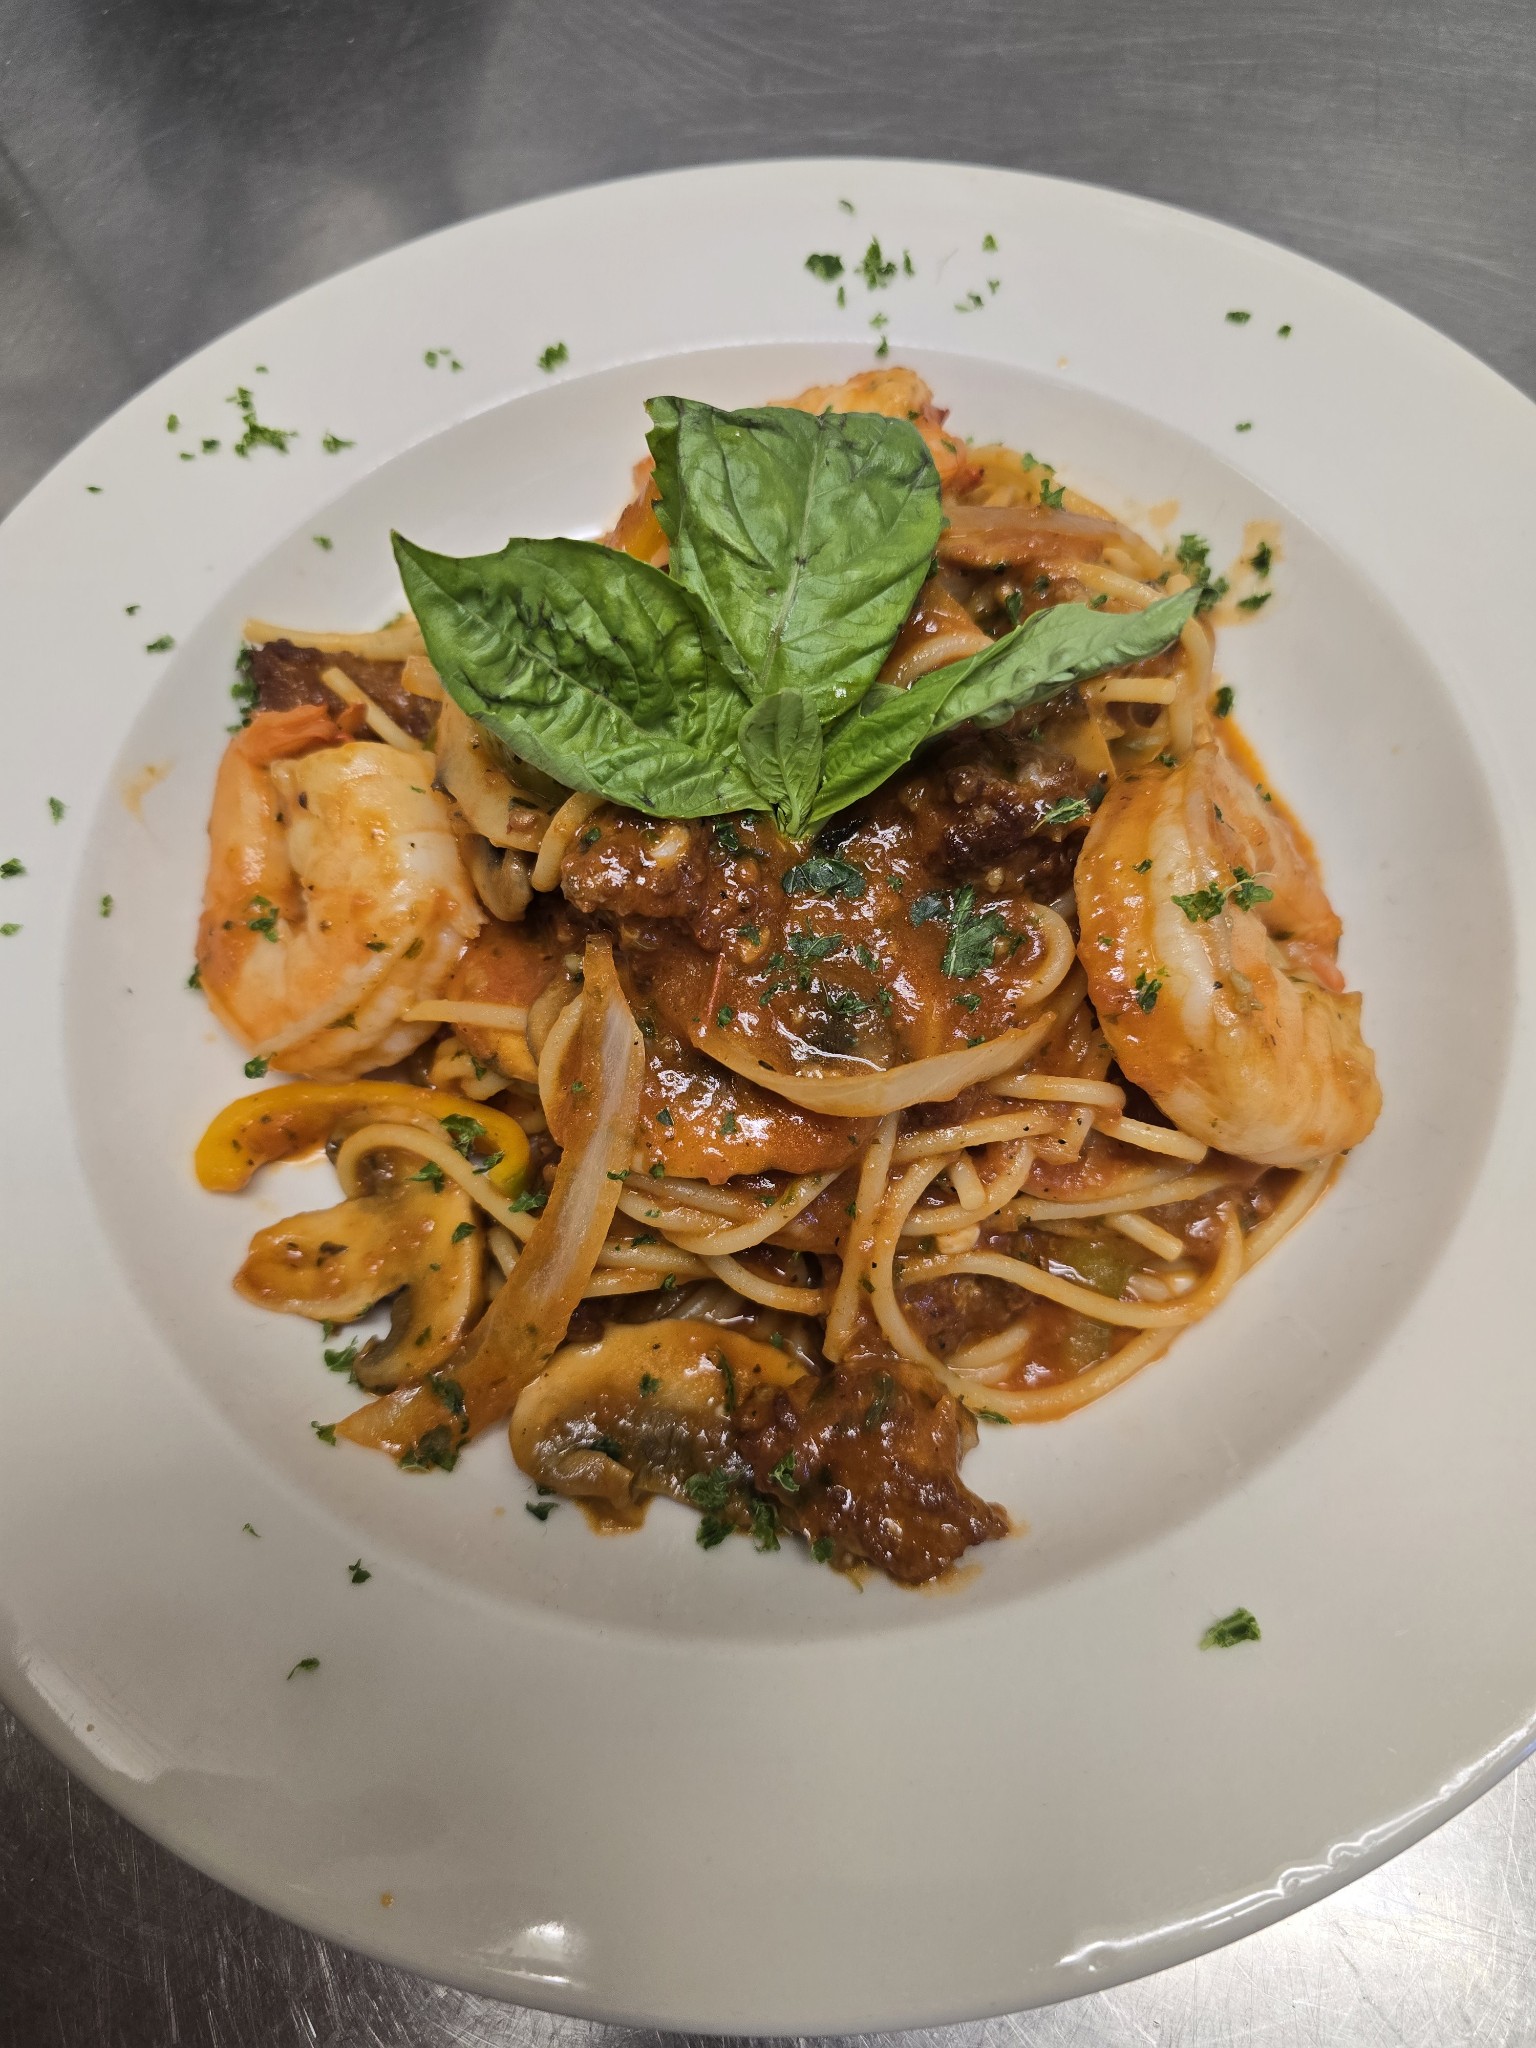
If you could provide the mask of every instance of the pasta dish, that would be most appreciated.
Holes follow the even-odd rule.
[[[235,1285],[250,1302],[325,1325],[326,1361],[366,1397],[321,1437],[384,1452],[409,1471],[451,1470],[468,1439],[502,1425],[540,1520],[564,1497],[604,1528],[634,1527],[656,1494],[696,1510],[698,1543],[804,1541],[816,1562],[922,1583],[1010,1525],[960,1477],[979,1427],[1060,1419],[1123,1384],[1205,1316],[1308,1210],[1376,1120],[1381,1097],[1311,845],[1246,748],[1214,664],[1217,626],[1263,605],[1275,554],[1267,542],[1233,573],[1254,587],[1240,600],[1193,534],[1166,551],[1072,491],[1033,453],[960,441],[914,372],[887,367],[741,413],[658,397],[633,499],[603,542],[521,538],[486,556],[451,557],[394,537],[409,610],[381,631],[318,633],[248,621],[236,727],[217,775],[195,980],[263,1083],[216,1117],[196,1155],[202,1185],[229,1193],[278,1160],[327,1148],[341,1199],[257,1231]],[[384,1305],[388,1327],[336,1337]]]

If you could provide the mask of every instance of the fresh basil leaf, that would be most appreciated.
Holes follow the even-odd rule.
[[[819,787],[822,756],[822,732],[816,714],[806,697],[793,690],[782,690],[758,701],[743,714],[737,731],[741,761],[763,800],[772,805],[786,834],[794,838],[801,833]]]
[[[855,710],[841,718],[826,736],[821,787],[808,823],[813,826],[873,790],[931,737],[967,720],[998,724],[1020,709],[1049,700],[1076,682],[1155,654],[1172,643],[1196,609],[1200,592],[1192,589],[1135,613],[1111,614],[1080,604],[1046,607],[978,654],[928,672],[905,690],[877,684]]]
[[[705,605],[718,631],[720,656],[749,699],[795,690],[808,697],[823,725],[854,706],[874,680],[929,568],[942,525],[937,471],[913,425],[874,414],[809,414],[782,407],[727,413],[693,400],[660,396],[648,402],[659,496],[656,515],[671,544],[670,574]]]
[[[688,818],[762,805],[736,746],[743,700],[719,664],[694,600],[668,576],[627,556],[591,543],[561,539],[513,539],[497,554],[458,558],[431,553],[396,535],[393,543],[405,590],[445,688],[467,713],[522,759],[571,789],[588,790],[656,816]]]

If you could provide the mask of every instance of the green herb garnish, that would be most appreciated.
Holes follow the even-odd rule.
[[[874,680],[932,562],[942,519],[936,470],[913,425],[868,414],[811,416],[773,407],[729,414],[690,400],[658,397],[651,402],[659,520],[670,541],[670,574],[590,542],[517,540],[496,554],[460,559],[431,554],[397,537],[396,554],[411,603],[448,692],[513,753],[570,788],[590,790],[656,817],[713,819],[770,809],[793,838],[814,830],[880,783],[927,739],[964,721],[999,721],[1085,678],[1162,651],[1196,606],[1187,594],[1123,616],[1075,605],[1050,606],[980,654],[933,671],[902,691]]]
[[[286,1676],[289,1680],[300,1671],[310,1672],[318,1669],[320,1664],[318,1657],[307,1656],[297,1661]]]
[[[844,264],[840,255],[829,253],[811,253],[806,259],[805,268],[822,281],[833,282],[844,273]]]
[[[1059,798],[1040,816],[1039,823],[1041,827],[1079,822],[1090,815],[1090,806],[1086,798],[1081,796]]]
[[[782,877],[782,887],[787,895],[813,894],[830,897],[841,896],[849,900],[858,900],[867,893],[867,878],[860,868],[839,858],[814,855],[787,870]]]
[[[1261,1641],[1261,1630],[1255,1616],[1244,1607],[1238,1607],[1229,1614],[1209,1626],[1200,1640],[1201,1649],[1232,1647],[1240,1643]]]
[[[569,346],[562,340],[546,347],[537,357],[537,367],[549,374],[569,361]]]
[[[243,424],[242,437],[234,444],[233,453],[247,459],[257,447],[268,446],[285,455],[289,442],[296,437],[296,430],[274,428],[257,420],[253,393],[246,387],[240,385],[227,401],[239,409]]]
[[[1219,914],[1226,902],[1226,890],[1219,882],[1186,894],[1174,894],[1171,899],[1192,923],[1212,920]]]
[[[351,1583],[355,1585],[367,1582],[373,1575],[371,1571],[363,1566],[360,1558],[347,1567]]]

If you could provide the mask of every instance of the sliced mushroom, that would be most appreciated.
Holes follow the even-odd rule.
[[[734,1417],[742,1402],[760,1387],[786,1387],[807,1376],[805,1366],[769,1344],[708,1322],[681,1318],[660,1323],[612,1325],[597,1345],[567,1347],[520,1395],[509,1426],[513,1456],[524,1471],[550,1490],[590,1503],[615,1523],[632,1526],[640,1520],[646,1496],[661,1493],[698,1507],[701,1484],[740,1493],[741,1525],[749,1521],[750,1470],[736,1449]]]
[[[513,850],[496,846],[478,832],[470,832],[460,840],[460,849],[482,904],[495,917],[509,923],[519,922],[525,914],[531,895],[530,867],[527,857]]]
[[[429,1179],[350,1199],[326,1210],[302,1213],[257,1232],[233,1285],[242,1296],[263,1308],[335,1323],[353,1322],[378,1303],[393,1296],[389,1334],[363,1345],[351,1367],[359,1384],[372,1391],[386,1391],[421,1380],[455,1350],[478,1315],[484,1296],[483,1236],[472,1201],[451,1183],[437,1189]]]

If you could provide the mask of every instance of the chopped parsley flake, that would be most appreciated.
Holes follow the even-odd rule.
[[[51,796],[46,799],[53,822],[57,823],[62,821],[66,813],[66,806],[64,802],[56,797]]]
[[[408,1182],[420,1182],[431,1186],[435,1192],[441,1192],[445,1184],[446,1177],[443,1170],[436,1162],[428,1160],[424,1162],[416,1173],[408,1177]]]
[[[333,1349],[327,1348],[322,1350],[322,1357],[325,1367],[332,1372],[351,1374],[359,1351],[358,1341],[354,1338],[344,1347]]]
[[[948,924],[949,936],[941,961],[941,970],[948,978],[967,979],[993,964],[994,942],[1008,931],[1005,919],[999,911],[975,912],[975,889],[969,883],[950,896],[932,891],[915,899],[908,916],[914,928],[930,921]]]
[[[347,1567],[351,1583],[355,1585],[367,1582],[372,1576],[371,1571],[363,1566],[360,1558]]]
[[[259,1533],[247,1520],[242,1526],[242,1533],[247,1533],[260,1541]]]
[[[323,551],[330,552],[333,547],[333,542],[329,536],[317,535],[311,536],[314,544]]]
[[[840,198],[837,203],[840,209],[852,216],[856,210],[853,202],[845,198]]]
[[[843,859],[814,855],[787,870],[782,877],[782,886],[786,895],[815,894],[831,897],[839,895],[849,900],[861,899],[867,892],[867,878],[861,869]]]
[[[1289,338],[1293,331],[1291,323],[1283,323],[1276,330],[1279,338]]]
[[[332,1424],[322,1425],[312,1420],[310,1425],[313,1431],[320,1441],[332,1447],[336,1446],[336,1425]]]
[[[1249,564],[1259,576],[1265,577],[1269,575],[1273,561],[1273,551],[1270,543],[1266,540],[1259,543],[1252,556],[1248,558]]]
[[[450,347],[426,349],[423,360],[428,367],[436,368],[440,362],[445,363],[453,372],[462,371],[463,365]]]
[[[639,1390],[642,1397],[648,1397],[660,1391],[663,1383],[659,1377],[648,1372],[642,1374],[639,1381]]]
[[[300,1671],[310,1672],[318,1669],[320,1664],[318,1657],[306,1656],[297,1661],[286,1676],[289,1680]]]
[[[726,1028],[735,1021],[736,1011],[730,1005],[722,1005],[716,1010],[715,1021],[718,1027],[722,1029]]]
[[[24,876],[27,871],[22,861],[16,857],[12,857],[0,862],[0,877],[7,878],[13,878]]]
[[[1221,883],[1213,883],[1186,894],[1174,894],[1171,899],[1191,923],[1213,920],[1225,906],[1227,892]]]
[[[731,1136],[737,1134],[739,1127],[738,1120],[734,1112],[726,1111],[721,1120],[720,1131],[722,1136]]]
[[[1244,1642],[1256,1642],[1261,1640],[1261,1630],[1255,1616],[1244,1607],[1238,1607],[1228,1615],[1213,1623],[1204,1633],[1200,1642],[1201,1649],[1231,1647]]]
[[[247,387],[240,386],[227,401],[239,409],[243,423],[241,438],[234,445],[233,452],[239,457],[248,458],[254,449],[261,446],[270,446],[279,453],[286,454],[289,442],[296,437],[297,430],[275,428],[260,422],[256,416],[254,396]]]
[[[884,256],[878,239],[872,238],[858,268],[869,290],[886,287],[896,275],[898,267],[894,260],[887,260]]]
[[[1065,485],[1052,487],[1043,476],[1039,488],[1039,502],[1042,507],[1048,509],[1061,509],[1063,505]]]
[[[1225,718],[1231,714],[1235,700],[1235,691],[1230,685],[1222,685],[1215,694],[1214,709],[1216,717]]]
[[[684,1493],[693,1504],[702,1509],[717,1512],[726,1506],[733,1490],[733,1482],[727,1473],[717,1468],[709,1468],[691,1475],[684,1483]]]
[[[1229,588],[1226,577],[1213,577],[1209,563],[1210,543],[1197,533],[1189,532],[1181,536],[1176,555],[1177,563],[1201,593],[1196,610],[1202,613],[1216,604]]]
[[[998,1411],[988,1408],[980,1408],[972,1411],[979,1419],[995,1425],[1009,1426],[1009,1418]]]
[[[778,1509],[776,1503],[768,1499],[757,1497],[752,1500],[750,1508],[751,1530],[754,1547],[761,1553],[777,1552],[780,1547],[778,1531]]]
[[[453,1232],[450,1240],[450,1244],[458,1244],[473,1236],[476,1231],[476,1224],[471,1221],[460,1222]]]
[[[810,1546],[813,1559],[819,1563],[826,1563],[831,1559],[835,1547],[832,1539],[826,1535],[815,1539]]]
[[[18,922],[7,922],[0,925],[0,937],[9,937],[19,934],[23,928]]]
[[[1240,910],[1250,910],[1259,904],[1274,900],[1274,891],[1254,877],[1246,868],[1236,867],[1232,870],[1235,884],[1229,891],[1229,898]]]
[[[485,1172],[500,1162],[503,1155],[500,1151],[488,1152],[477,1151],[476,1147],[481,1143],[490,1144],[489,1135],[484,1125],[471,1116],[456,1114],[442,1117],[440,1122],[455,1150],[479,1172]]]
[[[399,1469],[412,1471],[438,1469],[451,1472],[457,1462],[458,1455],[452,1424],[442,1423],[428,1430],[397,1459]]]
[[[525,1503],[525,1511],[541,1524],[546,1523],[549,1517],[556,1509],[558,1502],[551,1500]]]
[[[169,651],[174,648],[175,642],[171,634],[163,634],[144,646],[147,653],[159,653]]]
[[[1091,808],[1086,798],[1081,796],[1073,796],[1060,799],[1053,803],[1038,821],[1041,826],[1068,824],[1078,822],[1089,816]]]
[[[1237,609],[1254,614],[1263,608],[1274,593],[1270,590],[1264,590],[1245,597],[1237,601]]]
[[[331,432],[326,432],[321,438],[321,447],[326,454],[334,454],[355,447],[355,441],[341,437]]]
[[[842,256],[832,253],[811,253],[806,259],[805,268],[815,276],[827,282],[833,282],[843,274],[844,266]]]
[[[547,346],[537,358],[537,367],[549,374],[569,361],[569,347],[563,340]]]
[[[269,1062],[264,1056],[254,1056],[245,1063],[243,1070],[246,1077],[253,1079],[261,1078],[268,1072]]]
[[[988,232],[982,239],[981,247],[984,252],[991,253],[996,252],[998,246],[995,236]]]
[[[1250,311],[1241,309],[1233,309],[1226,312],[1225,318],[1228,323],[1236,325],[1248,324],[1252,316]]]
[[[1139,973],[1133,986],[1132,994],[1137,1007],[1146,1015],[1154,1009],[1166,972],[1160,968],[1149,977],[1144,969]]]
[[[983,308],[985,304],[985,300],[981,294],[972,288],[967,293],[964,299],[954,303],[954,310],[963,313]]]
[[[543,1189],[525,1189],[510,1201],[509,1206],[514,1212],[525,1213],[535,1213],[543,1209],[548,1199],[547,1191]]]

